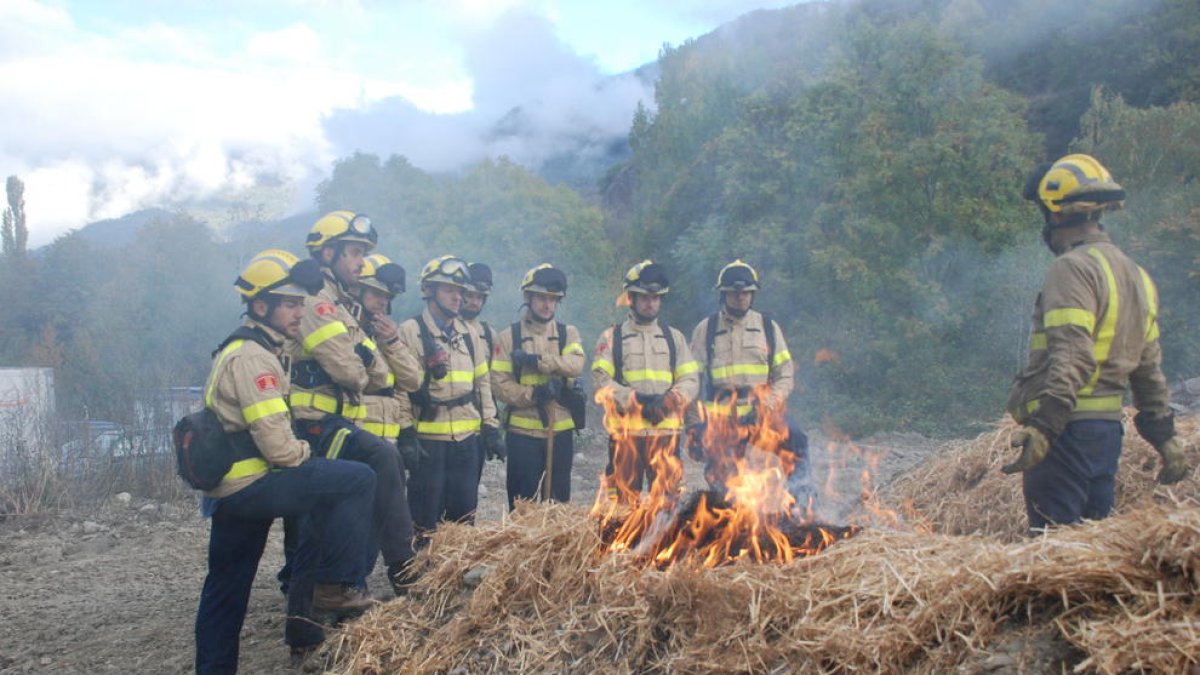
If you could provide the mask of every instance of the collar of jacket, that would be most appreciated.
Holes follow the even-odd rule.
[[[353,302],[353,298],[349,294],[347,289],[337,279],[332,270],[323,266],[321,270],[325,280],[325,287],[339,303],[345,304],[349,302]]]
[[[446,337],[446,335],[440,327],[428,307],[422,310],[421,320],[425,322],[430,333],[435,337],[440,336]],[[452,337],[456,333],[465,334],[468,330],[460,317],[455,317],[445,324],[452,330],[448,337]]]
[[[719,313],[723,324],[731,325],[744,324],[748,322],[748,320],[756,311],[752,308],[748,309],[746,313],[741,317],[736,317],[729,313],[723,305],[719,311]]]
[[[624,327],[636,332],[662,333],[658,319],[646,324],[642,324],[638,322],[634,314],[631,309]]]
[[[553,326],[557,321],[557,317],[553,318],[546,322],[536,321],[527,309],[523,314],[521,319],[522,331],[523,334],[547,335],[556,330]]]
[[[1073,242],[1067,247],[1067,252],[1081,246],[1096,243],[1111,243],[1111,239],[1106,231],[1096,231],[1088,234]]]
[[[270,341],[274,345],[276,354],[280,353],[286,337],[267,324],[248,318],[244,318],[241,326],[253,329],[258,329],[265,333]]]

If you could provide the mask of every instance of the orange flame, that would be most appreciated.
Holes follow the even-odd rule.
[[[814,365],[820,365],[828,362],[829,363],[840,364],[840,356],[833,350],[826,348],[819,348],[814,356]]]

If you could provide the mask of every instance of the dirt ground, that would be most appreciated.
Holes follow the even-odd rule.
[[[200,518],[195,503],[157,503],[134,494],[117,498],[123,487],[116,485],[113,494],[93,509],[0,518],[0,673],[183,673],[192,671],[194,614],[206,569],[207,522]],[[274,572],[282,563],[281,535],[276,527],[260,567],[241,640],[241,670],[246,673],[293,673],[281,634],[285,602],[274,582]],[[851,501],[858,495],[861,470],[875,464],[876,481],[882,481],[926,456],[934,445],[919,437],[872,439],[859,453],[838,451],[831,455],[823,438],[813,437],[814,479],[820,484],[831,483]],[[573,501],[591,503],[606,461],[603,437],[591,429],[578,439],[572,484]],[[490,461],[485,470],[480,493],[479,520],[499,520],[505,512],[504,465]],[[688,485],[703,485],[700,466],[686,461]],[[391,595],[379,570],[370,584],[381,599]]]

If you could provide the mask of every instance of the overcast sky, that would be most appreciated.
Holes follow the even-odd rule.
[[[479,127],[512,106],[536,101],[540,124],[563,127],[583,126],[617,134],[627,129],[632,106],[653,93],[635,85],[596,93],[596,82],[654,60],[663,43],[678,45],[746,12],[794,3],[763,0],[237,0],[0,0],[0,175],[18,174],[25,182],[32,246],[42,245],[69,228],[147,207],[237,190],[268,174],[307,187],[339,157],[354,150],[403,153],[423,168],[441,171],[501,150],[518,159],[536,149],[481,146],[468,140]],[[386,118],[391,134],[373,132]]]

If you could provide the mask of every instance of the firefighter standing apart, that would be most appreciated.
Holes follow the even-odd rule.
[[[691,348],[704,373],[703,408],[689,406],[687,418],[689,454],[694,460],[706,462],[705,476],[711,486],[724,490],[726,480],[735,470],[733,454],[745,448],[706,450],[703,443],[706,418],[712,415],[733,416],[736,426],[753,427],[764,415],[778,415],[785,419],[787,399],[794,387],[794,365],[782,329],[772,318],[752,308],[755,293],[760,290],[760,278],[755,268],[740,260],[736,260],[719,271],[716,286],[721,302],[719,311],[700,321],[692,333]],[[811,506],[812,491],[810,486],[807,439],[799,429],[789,428],[789,436],[783,446],[795,455],[795,466],[789,478],[789,487],[802,507]]]
[[[607,476],[636,492],[642,489],[644,477],[651,486],[655,477],[655,452],[679,453],[679,437],[683,428],[684,410],[697,395],[699,386],[699,368],[682,333],[657,321],[663,298],[669,290],[668,278],[662,265],[646,259],[629,269],[622,284],[630,307],[628,319],[604,330],[598,340],[592,362],[593,385],[598,397],[611,393],[616,410],[620,414],[638,412],[636,418],[623,420],[622,424],[634,438],[632,447],[637,456],[616,457],[617,441],[610,437]],[[630,498],[609,481],[607,494],[611,499],[622,500]]]
[[[1011,443],[1022,452],[1017,460],[1002,469],[1007,473],[1023,472],[1023,485],[1030,530],[1106,517],[1114,502],[1114,484],[1122,442],[1122,399],[1127,388],[1132,390],[1136,429],[1163,457],[1159,483],[1174,483],[1191,472],[1175,432],[1166,381],[1161,369],[1157,291],[1149,275],[1111,242],[1099,221],[1102,213],[1122,207],[1125,192],[1099,162],[1088,155],[1072,154],[1034,170],[1025,186],[1024,197],[1037,204],[1044,218],[1043,238],[1055,256],[1034,307],[1029,362],[1016,378],[1006,407],[1021,426]]]
[[[576,327],[555,321],[555,313],[567,290],[567,278],[562,271],[545,262],[528,271],[521,284],[525,308],[520,320],[497,334],[492,370],[493,387],[499,400],[508,406],[505,422],[508,459],[506,482],[509,508],[513,508],[516,499],[535,499],[548,484],[550,494],[541,494],[542,500],[569,501],[571,470],[574,452],[572,430],[577,428],[575,417],[581,417],[584,400],[576,378],[583,372],[586,356]],[[548,458],[550,462],[549,482],[544,481]]]
[[[481,337],[469,329],[459,316],[463,291],[469,289],[470,277],[466,262],[449,255],[431,260],[422,270],[420,280],[426,307],[421,314],[403,322],[399,329],[401,342],[414,352],[423,370],[422,384],[410,397],[417,435],[428,456],[413,476],[410,500],[417,529],[424,543],[442,517],[456,521],[473,522],[478,499],[482,445],[501,443],[491,391],[485,346]]]
[[[316,601],[318,609],[340,613],[362,611],[372,604],[351,586],[362,575],[363,553],[368,535],[367,521],[376,479],[367,466],[310,457],[310,445],[295,436],[285,398],[291,386],[283,355],[284,338],[296,338],[307,292],[291,276],[297,258],[284,250],[265,250],[254,257],[235,282],[246,305],[244,322],[217,350],[205,390],[205,406],[215,414],[242,459],[236,461],[217,487],[205,494],[201,508],[212,520],[208,553],[208,570],[196,615],[196,673],[232,673],[237,671],[239,638],[253,582],[271,525],[276,517],[308,518],[324,563],[317,574]],[[305,650],[323,641],[322,629],[306,617],[290,612],[284,635],[292,650]],[[291,611],[308,605],[311,597],[288,604]]]
[[[412,553],[413,526],[406,497],[405,477],[396,448],[379,437],[355,426],[367,416],[362,393],[386,389],[390,373],[385,362],[371,345],[351,310],[357,306],[349,291],[356,285],[366,256],[378,239],[368,217],[349,211],[334,211],[317,220],[305,242],[312,258],[320,264],[324,283],[317,294],[306,299],[299,335],[293,344],[293,389],[290,399],[298,435],[309,442],[322,457],[363,462],[375,470],[377,487],[374,498],[374,534],[386,564],[388,577],[397,596],[405,593]],[[373,547],[364,550],[368,570],[375,560]]]

